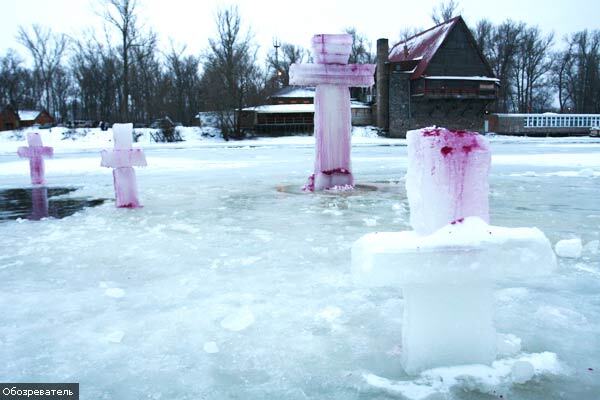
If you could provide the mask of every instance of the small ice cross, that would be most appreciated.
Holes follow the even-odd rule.
[[[141,207],[138,197],[135,171],[132,166],[147,166],[146,160],[142,149],[132,149],[132,136],[133,124],[113,124],[114,150],[103,150],[101,154],[102,159],[101,166],[113,168],[113,176],[116,201],[116,206],[120,208],[137,208]]]
[[[352,36],[347,34],[321,34],[313,36],[312,47],[316,64],[292,64],[290,68],[290,85],[316,85],[315,99],[314,132],[316,143],[316,156],[314,172],[306,186],[308,190],[320,190],[338,186],[354,185],[350,158],[351,148],[351,116],[350,87],[371,87],[374,82],[375,64],[347,64],[352,44]]]
[[[27,139],[29,147],[19,147],[17,153],[22,158],[29,158],[31,182],[33,184],[45,184],[45,174],[44,157],[53,157],[53,148],[51,147],[43,146],[42,140],[38,132],[31,132],[27,134]]]

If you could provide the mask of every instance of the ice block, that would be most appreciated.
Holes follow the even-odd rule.
[[[408,166],[406,178],[406,187],[410,210],[410,224],[418,234],[429,234],[451,222],[470,216],[477,216],[489,223],[489,212],[488,197],[489,187],[487,178],[491,161],[491,155],[487,141],[480,135],[475,132],[461,131],[453,131],[443,128],[428,128],[407,132],[408,156]]]

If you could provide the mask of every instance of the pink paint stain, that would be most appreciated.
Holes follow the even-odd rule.
[[[446,157],[448,155],[452,153],[453,149],[452,147],[448,146],[443,146],[440,151],[443,156]]]

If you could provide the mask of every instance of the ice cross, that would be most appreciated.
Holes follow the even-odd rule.
[[[28,147],[19,147],[17,153],[22,158],[29,158],[31,182],[33,184],[45,184],[45,174],[44,157],[53,157],[53,148],[51,147],[43,146],[42,140],[38,132],[29,132],[27,135]]]
[[[101,154],[101,166],[113,168],[113,176],[116,201],[116,206],[122,208],[136,208],[141,207],[138,197],[135,171],[132,166],[147,166],[146,160],[142,149],[132,149],[132,138],[133,124],[113,124],[114,150],[103,150]]]
[[[312,191],[326,189],[336,186],[353,185],[353,176],[351,170],[351,116],[350,87],[371,87],[374,83],[375,64],[347,64],[352,44],[352,36],[348,34],[319,34],[312,37],[312,48],[316,64],[292,64],[290,68],[290,84],[316,86],[315,100],[314,129],[316,144],[316,155],[314,172],[305,188]]]
[[[535,228],[507,228],[488,225],[488,174],[491,159],[489,147],[484,138],[474,132],[450,131],[439,127],[407,132],[409,159],[406,184],[410,208],[410,221],[414,231],[370,233],[364,236],[354,243],[352,250],[352,273],[356,283],[374,287],[393,286],[401,288],[404,300],[401,361],[405,370],[411,375],[430,368],[466,364],[491,364],[497,355],[497,338],[494,326],[493,285],[500,280],[514,282],[550,273],[556,266],[556,260],[549,241],[541,231]]]

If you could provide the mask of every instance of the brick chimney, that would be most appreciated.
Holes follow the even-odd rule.
[[[377,126],[382,129],[387,131],[389,128],[389,78],[387,62],[388,62],[389,46],[388,39],[381,38],[377,40],[377,61],[376,82],[377,94],[376,92],[377,114]]]

